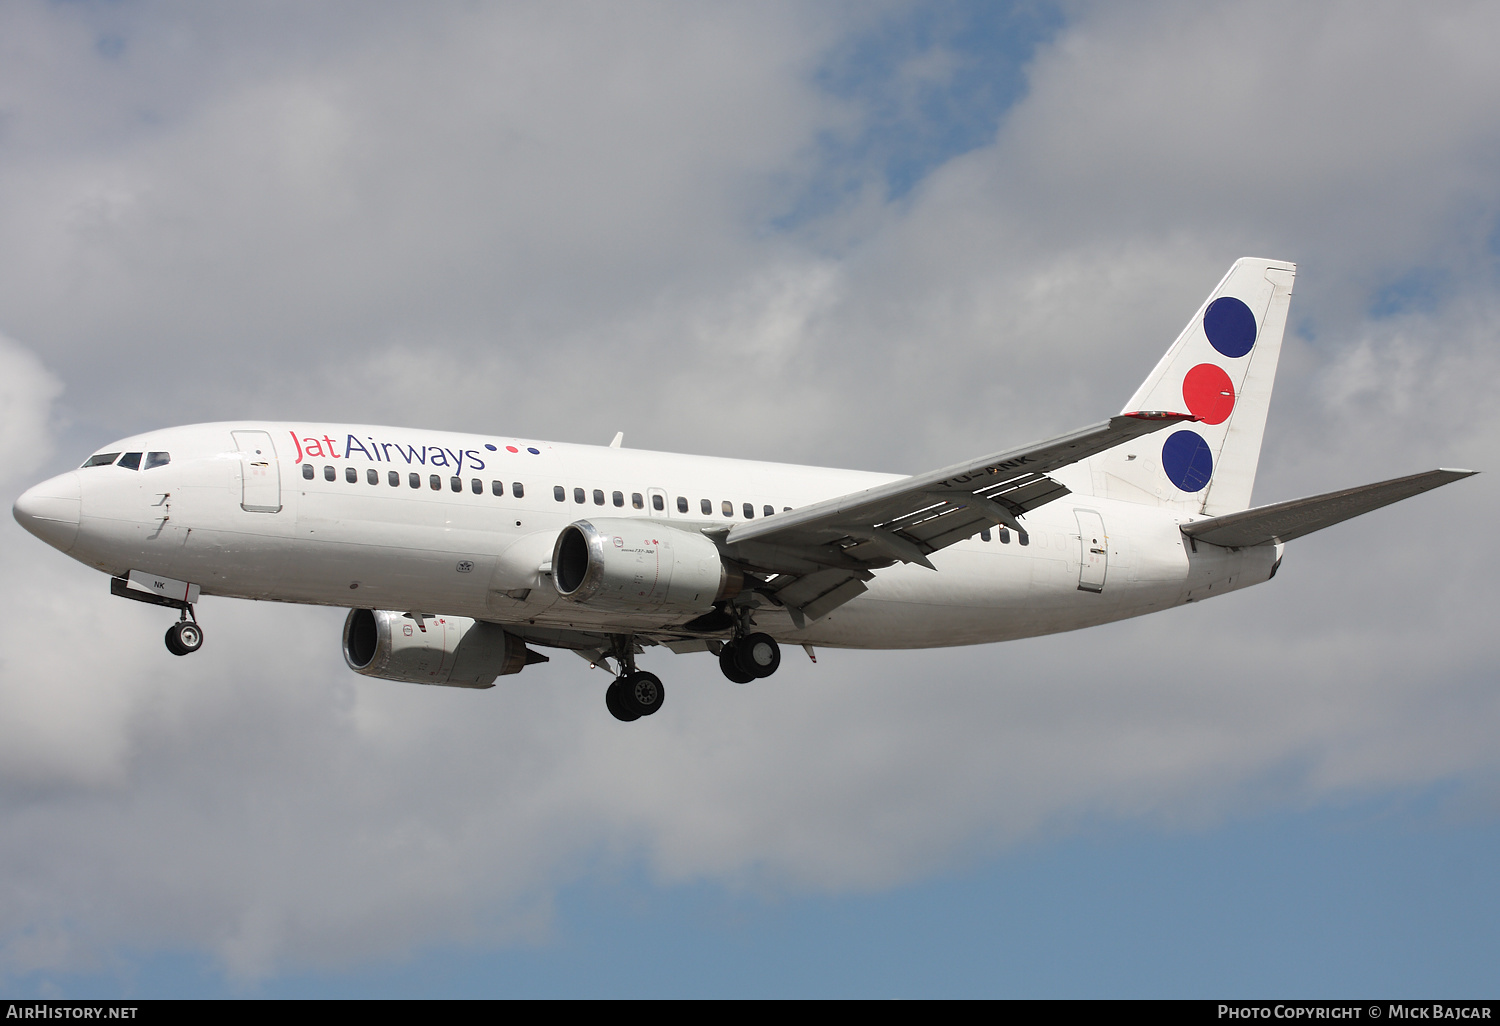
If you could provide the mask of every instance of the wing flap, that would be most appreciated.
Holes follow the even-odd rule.
[[[767,518],[737,524],[718,539],[727,554],[750,570],[772,577],[760,590],[785,607],[797,625],[820,618],[866,590],[874,571],[900,562],[935,568],[927,556],[1000,523],[1022,532],[1018,517],[1069,492],[1048,473],[1173,423],[1194,418],[1180,413],[1131,413],[1044,442],[999,453],[814,504]]]
[[[1458,469],[1438,469],[1423,473],[1260,507],[1183,525],[1181,531],[1192,539],[1226,547],[1243,547],[1274,542],[1286,542],[1404,499],[1472,475],[1478,472]]]
[[[867,571],[827,569],[804,575],[782,575],[773,581],[769,590],[777,602],[785,606],[799,627],[807,620],[816,620],[867,590],[866,582],[874,576]]]
[[[917,559],[893,555],[891,550],[910,543],[921,557],[997,523],[1014,524],[1014,517],[1069,493],[1047,473],[1178,421],[1193,419],[1189,414],[1133,412],[1051,440],[995,454],[803,507],[777,516],[734,525],[724,541],[733,555],[775,573],[777,552],[803,562],[803,567],[784,566],[785,572],[805,572],[806,562],[828,566],[889,565],[894,561],[921,562]],[[872,530],[896,535],[897,542],[868,537]]]

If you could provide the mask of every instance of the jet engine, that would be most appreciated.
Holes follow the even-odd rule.
[[[343,653],[349,667],[362,675],[405,682],[475,688],[492,688],[496,676],[517,673],[530,662],[546,661],[546,657],[529,650],[523,641],[494,624],[456,616],[423,616],[384,610],[352,609],[346,619],[343,634]]]
[[[595,608],[626,612],[662,612],[694,614],[710,611],[715,603],[736,596],[745,585],[742,572],[722,558],[716,545],[701,533],[676,528],[657,521],[641,519],[580,520],[561,530],[554,547],[552,569],[556,589],[563,598]]]

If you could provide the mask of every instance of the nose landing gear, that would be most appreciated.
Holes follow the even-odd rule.
[[[192,603],[200,595],[198,586],[132,570],[127,577],[111,577],[111,594],[116,596],[154,605],[165,606],[179,610],[179,621],[168,629],[165,636],[165,645],[173,655],[182,656],[198,651],[203,643],[203,631],[196,621]]]
[[[168,629],[165,636],[166,647],[173,655],[184,656],[197,651],[203,644],[203,633],[201,628],[191,616],[191,607],[184,607],[182,614],[182,618]]]

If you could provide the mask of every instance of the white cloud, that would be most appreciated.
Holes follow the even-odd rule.
[[[61,391],[62,385],[33,354],[10,339],[0,335],[0,485],[8,486],[46,463],[52,454],[55,425],[51,413],[51,405]]]

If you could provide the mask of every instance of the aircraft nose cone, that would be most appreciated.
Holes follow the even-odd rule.
[[[81,487],[77,471],[64,474],[41,483],[27,490],[13,504],[13,516],[28,531],[49,544],[65,552],[71,548],[78,534],[81,515]]]

